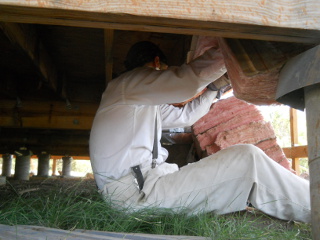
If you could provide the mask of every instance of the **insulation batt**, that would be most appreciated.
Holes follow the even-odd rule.
[[[210,111],[193,125],[193,129],[195,136],[206,131],[211,128],[216,126],[222,123],[230,120],[236,116],[242,114],[246,114],[251,111],[257,111],[257,108],[253,105],[240,100],[234,97],[232,97],[219,101],[212,105]]]
[[[255,144],[262,141],[266,140],[270,138],[274,138],[275,136],[273,129],[270,123],[262,121],[258,122],[251,122],[247,124],[245,124],[239,127],[232,129],[228,131],[220,132],[217,136],[216,144],[222,149],[223,149],[236,144]]]
[[[228,121],[222,123],[210,129],[203,133],[198,135],[197,138],[200,144],[201,149],[204,150],[206,146],[210,145],[212,142],[216,142],[216,141],[218,134],[224,131],[242,126],[248,124],[253,121],[261,121],[263,120],[263,116],[257,111],[250,111],[246,114],[238,114]]]
[[[230,146],[238,144],[251,144],[255,145],[261,149],[271,158],[285,168],[292,171],[290,164],[283,151],[277,142],[274,130],[269,122],[264,121],[263,116],[255,105],[246,102],[233,97],[229,98],[218,101],[212,105],[209,112],[195,123],[192,127],[197,152],[200,157],[204,157],[210,155]]]

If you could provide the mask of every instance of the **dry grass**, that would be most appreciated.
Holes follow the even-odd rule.
[[[184,213],[177,214],[169,210],[157,209],[145,209],[136,213],[129,214],[124,211],[114,209],[100,197],[93,180],[65,179],[49,179],[26,182],[12,181],[5,186],[0,187],[0,224],[15,225],[27,224],[64,229],[84,229],[123,232],[133,232],[157,234],[203,236],[209,239],[277,239],[281,240],[290,239],[311,239],[310,225],[306,224],[282,221],[265,215],[260,212],[242,212],[221,216],[210,214],[201,214],[189,217]]]

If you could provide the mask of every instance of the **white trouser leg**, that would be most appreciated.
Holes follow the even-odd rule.
[[[139,204],[146,206],[150,204],[160,207],[173,208],[187,207],[191,212],[209,211],[213,211],[219,214],[224,214],[245,209],[247,200],[250,200],[254,207],[272,216],[287,220],[294,220],[306,222],[310,222],[310,209],[309,182],[293,174],[275,162],[266,155],[257,147],[250,145],[238,145],[225,149],[200,161],[181,168],[179,171],[160,177],[154,185],[151,191],[147,192],[143,202],[139,201]],[[149,185],[147,180],[144,185]]]

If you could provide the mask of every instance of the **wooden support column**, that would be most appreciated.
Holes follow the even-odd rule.
[[[298,143],[298,134],[297,115],[297,110],[293,108],[290,108],[290,126],[291,142],[291,146],[292,148],[296,146]],[[292,167],[296,172],[297,175],[300,175],[300,168],[299,161],[300,159],[296,157],[293,157],[292,160]]]
[[[52,176],[56,176],[57,161],[57,158],[55,157],[53,158],[52,169]]]
[[[320,83],[312,86],[305,87],[305,100],[306,110],[307,128],[309,156],[310,188],[311,203],[312,213],[312,222],[313,240],[320,240],[320,103]],[[320,52],[319,50],[318,59],[320,65]],[[319,78],[319,64],[317,68],[318,73],[317,74]]]
[[[309,168],[310,178],[311,215],[313,240],[320,240],[320,103],[320,67],[320,45],[319,45],[289,60],[283,68],[282,68],[279,80],[277,96],[277,100],[292,106],[296,106],[297,108],[306,110],[308,149]]]
[[[310,177],[310,188],[311,210],[311,218],[313,239],[320,239],[320,158],[320,77],[320,45],[315,47],[293,58],[288,61],[281,71],[277,92],[277,100],[282,103],[284,103],[299,109],[306,109],[308,144],[309,169]]]

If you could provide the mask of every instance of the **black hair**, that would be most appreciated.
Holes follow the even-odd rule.
[[[165,56],[159,47],[153,43],[148,41],[142,41],[134,44],[129,50],[127,54],[126,59],[124,63],[127,71],[134,69],[134,68],[143,66],[145,63],[152,62],[157,55],[160,59],[160,61],[167,64],[167,60]]]

